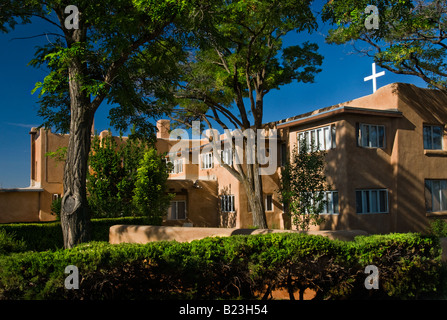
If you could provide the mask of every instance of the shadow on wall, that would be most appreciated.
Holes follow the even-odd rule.
[[[393,91],[393,93],[398,93],[401,100],[408,105],[411,105],[414,110],[418,113],[421,118],[430,123],[447,123],[447,107],[446,109],[447,94],[435,89],[423,89],[411,84],[401,83],[397,83],[396,87]]]
[[[368,117],[358,117],[346,118],[339,129],[344,131],[344,137],[337,141],[337,149],[328,151],[327,160],[327,168],[328,176],[335,177],[331,183],[334,190],[339,190],[339,202],[340,214],[326,217],[326,222],[320,229],[358,229],[365,230],[370,233],[409,232],[425,232],[429,221],[426,216],[424,189],[424,171],[429,163],[423,152],[422,141],[422,136],[415,144],[415,125],[405,118],[390,118]],[[357,213],[356,204],[356,190],[381,189],[388,189],[388,213]],[[364,148],[357,145],[356,124],[361,122],[375,124],[386,124],[386,144],[384,149],[376,148]]]
[[[217,201],[218,201],[216,208],[218,208],[219,223],[218,224],[219,228],[236,228],[237,213],[236,209],[237,207],[234,201],[236,201],[236,195],[232,194],[229,186],[225,186],[222,190],[218,191]],[[234,197],[229,197],[232,195]],[[234,210],[230,209],[234,208]],[[240,204],[240,198],[239,201]],[[230,202],[233,201],[233,203]],[[226,208],[223,207],[226,206]]]
[[[174,240],[180,242],[188,242],[201,239],[208,237],[226,237],[234,235],[251,235],[275,233],[303,233],[326,236],[331,239],[349,240],[353,240],[355,236],[368,234],[364,231],[358,230],[328,231],[313,231],[305,232],[290,230],[266,229],[247,229],[225,228],[211,228],[189,227],[152,226],[131,225],[115,225],[110,228],[109,237],[110,244],[127,243],[138,243],[142,244],[155,241]]]
[[[177,179],[179,180],[170,179],[168,182],[168,192],[177,194],[179,196],[184,197],[180,199],[186,201],[187,212],[186,213],[188,218],[180,220],[164,220],[163,225],[168,226],[180,226],[186,223],[193,223],[194,226],[199,227],[214,227],[218,226],[218,214],[216,210],[217,206],[217,185],[216,181],[195,181],[187,179]],[[172,200],[175,201],[176,197]]]

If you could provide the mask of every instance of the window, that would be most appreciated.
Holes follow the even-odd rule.
[[[201,154],[201,169],[208,169],[213,168],[214,163],[213,162],[213,154],[214,153],[211,152],[207,153]]]
[[[443,131],[441,126],[429,125],[424,125],[423,128],[423,133],[424,149],[438,150],[442,150],[442,143]]]
[[[307,145],[308,149],[313,151],[313,147],[316,147],[317,150],[328,150],[336,147],[335,130],[335,126],[328,126],[324,127],[315,129],[299,132],[297,136],[298,140],[298,145],[305,138]]]
[[[321,199],[324,203],[322,210],[319,214],[338,214],[339,212],[339,202],[338,191],[319,191],[322,192],[322,199]],[[312,194],[312,198],[310,200],[310,205],[315,208],[319,208],[320,204],[318,201],[316,205],[314,200],[317,195],[318,194]]]
[[[339,212],[339,202],[338,191],[325,191],[324,194],[325,207],[324,208],[322,214],[338,214]]]
[[[273,211],[273,196],[272,194],[268,194],[267,196],[266,194],[265,205],[265,210],[268,211]]]
[[[356,212],[360,214],[371,213],[388,213],[388,191],[385,189],[373,189],[369,190],[356,190]]]
[[[222,195],[221,198],[221,211],[224,212],[233,212],[235,211],[234,200],[234,195]]]
[[[280,154],[279,152],[280,160],[280,166],[285,166],[287,162],[287,145],[286,143],[282,143],[278,146],[280,146]]]
[[[385,127],[382,125],[360,124],[359,128],[358,141],[359,146],[370,148],[384,148],[385,144]]]
[[[425,180],[425,188],[426,208],[428,212],[432,212],[447,211],[447,180]]]
[[[222,162],[231,166],[233,163],[233,153],[231,148],[225,148],[222,152]]]
[[[183,171],[183,159],[177,159],[173,161],[173,167],[171,173],[175,173],[175,174],[184,172]]]
[[[170,220],[179,220],[186,219],[186,201],[172,201],[170,202],[170,206],[168,209],[167,219]]]

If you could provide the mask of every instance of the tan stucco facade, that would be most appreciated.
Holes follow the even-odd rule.
[[[447,96],[439,91],[418,88],[412,85],[397,83],[382,87],[374,94],[331,107],[319,110],[310,115],[286,121],[277,126],[288,130],[290,143],[296,144],[296,133],[321,126],[332,125],[336,128],[336,148],[327,151],[327,177],[333,189],[338,191],[340,213],[335,215],[326,215],[326,223],[320,227],[324,229],[361,229],[373,233],[425,231],[432,216],[446,217],[447,211],[427,212],[425,199],[426,193],[424,187],[426,179],[443,180],[447,179],[447,142],[445,133],[447,117]],[[356,213],[356,190],[368,190],[370,189],[386,189],[388,194],[388,209],[386,213],[372,213],[362,214]],[[379,125],[385,127],[385,140],[383,148],[367,148],[358,145],[358,129],[361,124]],[[443,150],[424,150],[423,135],[423,125],[435,125],[443,128]]]
[[[59,148],[68,145],[68,135],[52,134],[50,130],[32,128],[30,132],[30,145],[31,149],[30,170],[30,183],[29,187],[12,189],[0,189],[0,223],[19,222],[51,221],[56,218],[51,213],[51,204],[55,197],[60,197],[63,191],[63,163],[57,161],[53,158],[45,155],[49,152],[54,152]]]
[[[433,217],[447,217],[447,211],[427,211],[425,180],[447,180],[447,137],[445,133],[447,120],[447,96],[439,91],[418,88],[410,84],[395,83],[378,89],[374,94],[269,124],[277,129],[279,134],[278,153],[278,165],[274,174],[262,176],[264,199],[271,196],[272,210],[266,211],[268,227],[274,229],[290,229],[290,218],[284,212],[277,193],[281,169],[280,160],[282,156],[279,145],[285,145],[289,157],[297,142],[298,134],[327,127],[332,133],[333,146],[327,149],[326,174],[331,191],[338,193],[338,212],[324,215],[326,222],[312,230],[364,230],[370,233],[424,231]],[[180,172],[171,173],[167,191],[176,194],[173,201],[180,202],[186,214],[179,219],[165,219],[164,226],[179,226],[243,228],[252,228],[252,219],[245,190],[240,182],[215,160],[211,168],[203,169],[200,163],[192,163],[192,149],[199,144],[201,149],[209,143],[205,140],[197,141],[188,140],[185,145],[190,149],[185,153]],[[53,197],[62,193],[63,164],[44,155],[68,143],[68,136],[55,134],[42,129],[31,132],[31,186],[26,190],[0,190],[0,222],[50,220],[54,218],[50,213],[50,205]],[[179,141],[170,139],[170,125],[168,120],[160,120],[157,124],[158,129],[156,146],[160,153],[171,152]],[[442,148],[437,150],[424,149],[424,125],[441,126],[443,131]],[[364,147],[359,139],[361,126],[384,131],[384,137],[380,147]],[[380,195],[381,212],[359,212],[359,203],[370,197]],[[222,210],[221,201],[222,196],[233,196],[234,209],[229,212]]]

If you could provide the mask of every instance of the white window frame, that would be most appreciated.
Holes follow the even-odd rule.
[[[429,195],[425,194],[427,200],[427,196],[430,196],[431,203],[426,203],[426,208],[427,212],[440,212],[447,211],[447,179],[425,179],[425,192],[429,192]],[[434,186],[435,182],[439,184],[438,190],[434,190]],[[437,203],[437,208],[433,208],[433,204]]]
[[[171,172],[172,173],[177,174],[179,173],[183,173],[183,159],[176,159],[172,162],[171,163],[173,164],[173,168]]]
[[[234,199],[235,201],[235,196],[233,195],[222,195],[220,196],[221,204],[221,212],[235,212],[235,204]]]
[[[312,194],[312,199],[311,197],[310,203],[313,207],[315,205],[315,201],[314,199],[317,194],[318,193],[322,192],[324,197],[323,201],[325,201],[325,204],[322,212],[318,213],[321,214],[328,215],[339,214],[339,200],[338,193],[337,189],[332,191],[318,191]],[[335,204],[334,200],[335,198],[338,200]],[[336,193],[337,197],[334,197]]]
[[[210,169],[214,167],[214,161],[213,152],[209,152],[201,154],[201,169]]]
[[[443,126],[439,125],[432,125],[424,124],[423,127],[423,144],[424,150],[442,150],[444,149],[443,142],[444,130]],[[435,127],[440,129],[441,133],[440,140],[441,138],[440,144],[440,148],[434,148],[434,143],[433,130]],[[425,141],[426,128],[430,128],[430,135],[429,139],[430,139],[431,146],[430,148],[426,148]]]
[[[273,194],[266,194],[265,201],[265,210],[266,212],[270,212],[274,211],[273,196]],[[268,200],[269,196],[271,200],[270,203],[271,206],[270,207],[268,206],[269,202]]]
[[[319,127],[314,129],[302,131],[297,133],[297,137],[298,147],[299,147],[300,142],[305,136],[308,149],[311,150],[312,142],[313,140],[317,145],[317,151],[329,150],[336,148],[336,130],[335,125],[328,125],[330,126]]]
[[[356,190],[356,214],[372,214],[385,213],[389,213],[389,196],[388,189],[381,188],[379,189],[360,189]],[[381,211],[380,209],[381,205],[380,194],[381,192],[385,192],[385,210]],[[361,207],[362,205],[361,212],[357,212],[358,205],[357,201],[358,199],[357,194],[359,191],[361,194],[361,202],[362,200]],[[369,200],[369,205],[367,204]]]
[[[170,201],[170,206],[168,210],[167,220],[183,220],[187,219],[187,210],[186,201],[184,200],[172,200],[174,201]],[[184,213],[184,218],[179,218],[178,211],[178,203],[181,203],[179,202],[184,203],[185,212]],[[175,217],[171,217],[174,215],[172,213],[173,203],[175,203],[175,209],[176,207],[175,213]],[[171,215],[169,215],[169,210],[171,210]]]
[[[324,210],[321,214],[331,215],[335,214],[339,214],[339,195],[338,191],[334,190],[335,191],[324,191],[324,199],[326,203]],[[335,204],[334,199],[338,199],[337,200]]]
[[[222,151],[221,155],[221,159],[222,163],[224,163],[230,166],[233,164],[233,149],[231,148],[224,148]]]
[[[359,125],[358,140],[358,145],[364,148],[379,148],[384,149],[386,146],[386,129],[385,125],[373,124],[360,123]],[[380,127],[383,131],[383,134],[382,145],[380,145],[380,140],[379,131]],[[373,140],[375,139],[371,139],[371,133],[373,130],[374,127],[376,132],[376,138],[374,142]],[[366,127],[368,131],[368,136],[366,132],[366,131]]]

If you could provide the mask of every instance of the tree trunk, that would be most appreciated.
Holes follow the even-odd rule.
[[[264,206],[262,184],[262,178],[259,174],[259,165],[257,161],[253,164],[247,164],[247,170],[249,174],[247,174],[247,181],[244,181],[244,185],[246,192],[252,215],[253,226],[259,228],[264,229],[268,228],[265,215]]]
[[[256,162],[253,166],[254,175],[253,176],[255,194],[254,192],[255,200],[257,207],[256,214],[253,215],[253,224],[258,227],[264,229],[268,228],[266,220],[264,200],[262,181],[262,176],[260,175],[259,164]]]
[[[69,141],[64,172],[64,194],[62,198],[61,213],[61,223],[63,234],[65,248],[71,248],[75,245],[89,240],[89,223],[90,219],[86,191],[86,176],[88,168],[88,156],[90,149],[91,140],[92,116],[80,108],[77,110],[71,109],[72,117]]]
[[[86,179],[88,167],[88,156],[90,151],[91,141],[91,132],[95,110],[92,110],[89,96],[81,89],[81,84],[79,75],[82,69],[82,64],[74,60],[69,68],[71,108],[71,114],[70,133],[66,161],[64,169],[64,194],[62,198],[61,209],[61,224],[65,248],[71,248],[75,245],[84,242],[89,241],[90,232],[89,227],[90,218],[86,192]]]

